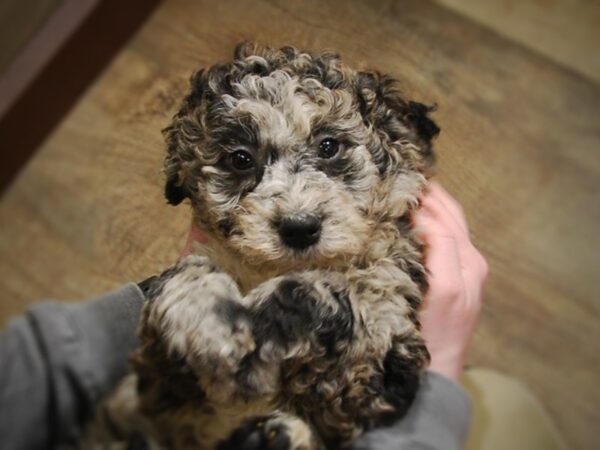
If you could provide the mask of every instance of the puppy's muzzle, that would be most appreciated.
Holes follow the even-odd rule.
[[[315,244],[319,241],[321,232],[321,223],[319,219],[313,216],[302,216],[304,217],[287,218],[282,220],[278,227],[279,234],[284,244],[295,249],[305,249]]]

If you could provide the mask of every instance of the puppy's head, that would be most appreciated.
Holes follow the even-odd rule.
[[[165,129],[168,149],[165,165],[167,179],[165,193],[169,203],[177,204],[189,197],[200,226],[236,254],[255,264],[291,266],[325,265],[359,254],[376,223],[398,219],[414,204],[425,172],[434,160],[430,143],[440,130],[428,117],[429,108],[419,103],[406,101],[394,87],[394,79],[376,72],[359,72],[342,65],[338,56],[330,53],[311,54],[288,47],[278,50],[245,43],[236,48],[233,61],[196,72],[191,81],[192,89],[170,126]]]

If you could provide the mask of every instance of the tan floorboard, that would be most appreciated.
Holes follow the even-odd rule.
[[[499,33],[512,39],[598,82],[600,81],[600,2],[596,0],[436,0],[440,3],[472,19],[493,29]]]
[[[279,45],[337,49],[350,63],[371,65],[395,73],[413,98],[440,105],[435,117],[443,130],[437,145],[439,179],[464,204],[475,240],[492,264],[482,323],[476,337],[470,363],[495,368],[524,380],[537,393],[574,450],[598,448],[596,425],[600,422],[599,358],[600,350],[600,291],[598,230],[600,223],[600,86],[440,6],[421,1],[271,1],[255,2],[174,0],[165,2],[104,73],[29,164],[0,202],[0,318],[22,312],[30,303],[47,296],[73,300],[113,288],[129,280],[141,280],[174,262],[183,243],[189,212],[185,207],[170,208],[163,201],[160,168],[164,150],[160,130],[167,124],[187,86],[186,81],[192,69],[228,58],[234,44],[247,37]]]

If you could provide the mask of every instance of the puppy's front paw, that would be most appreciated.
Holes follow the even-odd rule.
[[[191,368],[209,395],[214,398],[228,395],[227,382],[235,372],[242,358],[256,348],[246,310],[240,303],[241,295],[235,281],[228,275],[220,271],[206,257],[190,256],[161,276],[157,286],[149,291],[149,298],[142,324],[141,335],[143,341],[145,334],[152,337],[158,336],[170,355],[185,359],[186,364]],[[211,392],[216,384],[221,386]],[[154,333],[147,333],[148,329]]]
[[[317,446],[310,427],[300,419],[294,416],[278,413],[267,416],[258,416],[247,420],[235,430],[228,439],[218,444],[217,450],[316,450]]]
[[[217,450],[260,450],[264,449],[281,450],[290,450],[290,439],[280,423],[276,426],[269,425],[269,416],[258,416],[250,419],[246,421],[232,433],[229,439],[221,442],[217,445]]]

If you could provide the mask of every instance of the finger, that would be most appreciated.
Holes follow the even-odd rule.
[[[456,280],[456,283],[438,283],[432,279],[430,284],[439,284],[440,289],[453,289],[459,281],[467,292],[474,292],[479,293],[477,276],[474,272],[479,261],[474,259],[473,255],[477,252],[470,241],[469,238],[443,208],[437,199],[431,199],[423,203],[423,207],[415,213],[414,220],[417,234],[427,242],[428,246],[427,250],[432,253],[431,259],[425,263],[429,271],[440,272],[446,271],[446,275],[453,277],[442,281]],[[453,238],[454,248],[449,249],[448,244],[444,245],[443,239]]]
[[[476,298],[480,296],[481,286],[485,280],[485,273],[487,273],[487,266],[482,256],[472,243],[467,229],[461,227],[447,208],[448,204],[443,202],[440,198],[435,196],[427,201],[427,208],[433,210],[444,224],[456,238],[458,246],[458,251],[460,259],[460,266],[463,273],[463,277],[467,292],[472,293],[477,292]],[[460,210],[459,212],[464,221],[464,216]]]
[[[414,212],[412,218],[414,227],[416,234],[420,237],[431,234],[444,235],[450,237],[454,236],[454,231],[449,227],[447,225],[444,220],[441,220],[439,216],[433,208],[428,204],[423,203],[419,209]]]
[[[450,233],[456,237],[458,241],[462,244],[469,242],[469,238],[468,234],[465,230],[454,218],[450,212],[438,198],[431,193],[428,193],[422,200],[422,206],[423,210],[429,213],[445,227]]]
[[[439,206],[434,200],[433,204],[427,203],[415,214],[414,218],[417,233],[427,242],[428,246],[426,257],[426,267],[435,274],[441,273],[448,276],[448,278],[430,280],[430,285],[435,286],[442,290],[452,292],[457,287],[456,282],[462,282],[467,301],[470,305],[477,301],[477,308],[480,309],[481,297],[481,292],[487,273],[487,264],[481,255],[469,240],[467,235],[463,240],[464,233],[452,226],[452,222],[440,218]],[[454,239],[455,247],[451,248],[449,243],[444,241],[448,238]]]
[[[439,183],[433,181],[429,183],[429,189],[433,196],[440,200],[447,210],[451,213],[453,217],[468,235],[468,226],[463,209],[459,202],[448,193]]]
[[[461,263],[459,250],[457,242],[453,235],[447,230],[434,218],[426,214],[421,214],[416,218],[417,232],[426,244],[425,261],[425,265],[431,276],[437,279],[441,277],[452,279],[457,277],[461,278]]]
[[[453,238],[445,237],[440,237],[438,241],[430,247],[432,251],[425,254],[425,263],[428,273],[428,288],[425,292],[424,297],[424,310],[436,310],[440,312],[452,307],[465,298],[465,285],[459,265],[457,263],[447,264],[451,258],[456,261],[457,253],[457,249],[456,244]]]
[[[470,259],[468,263],[463,266],[463,276],[465,283],[468,287],[468,291],[473,293],[476,300],[480,303],[482,299],[481,293],[485,284],[489,270],[488,265],[484,257],[473,247],[471,251]]]

